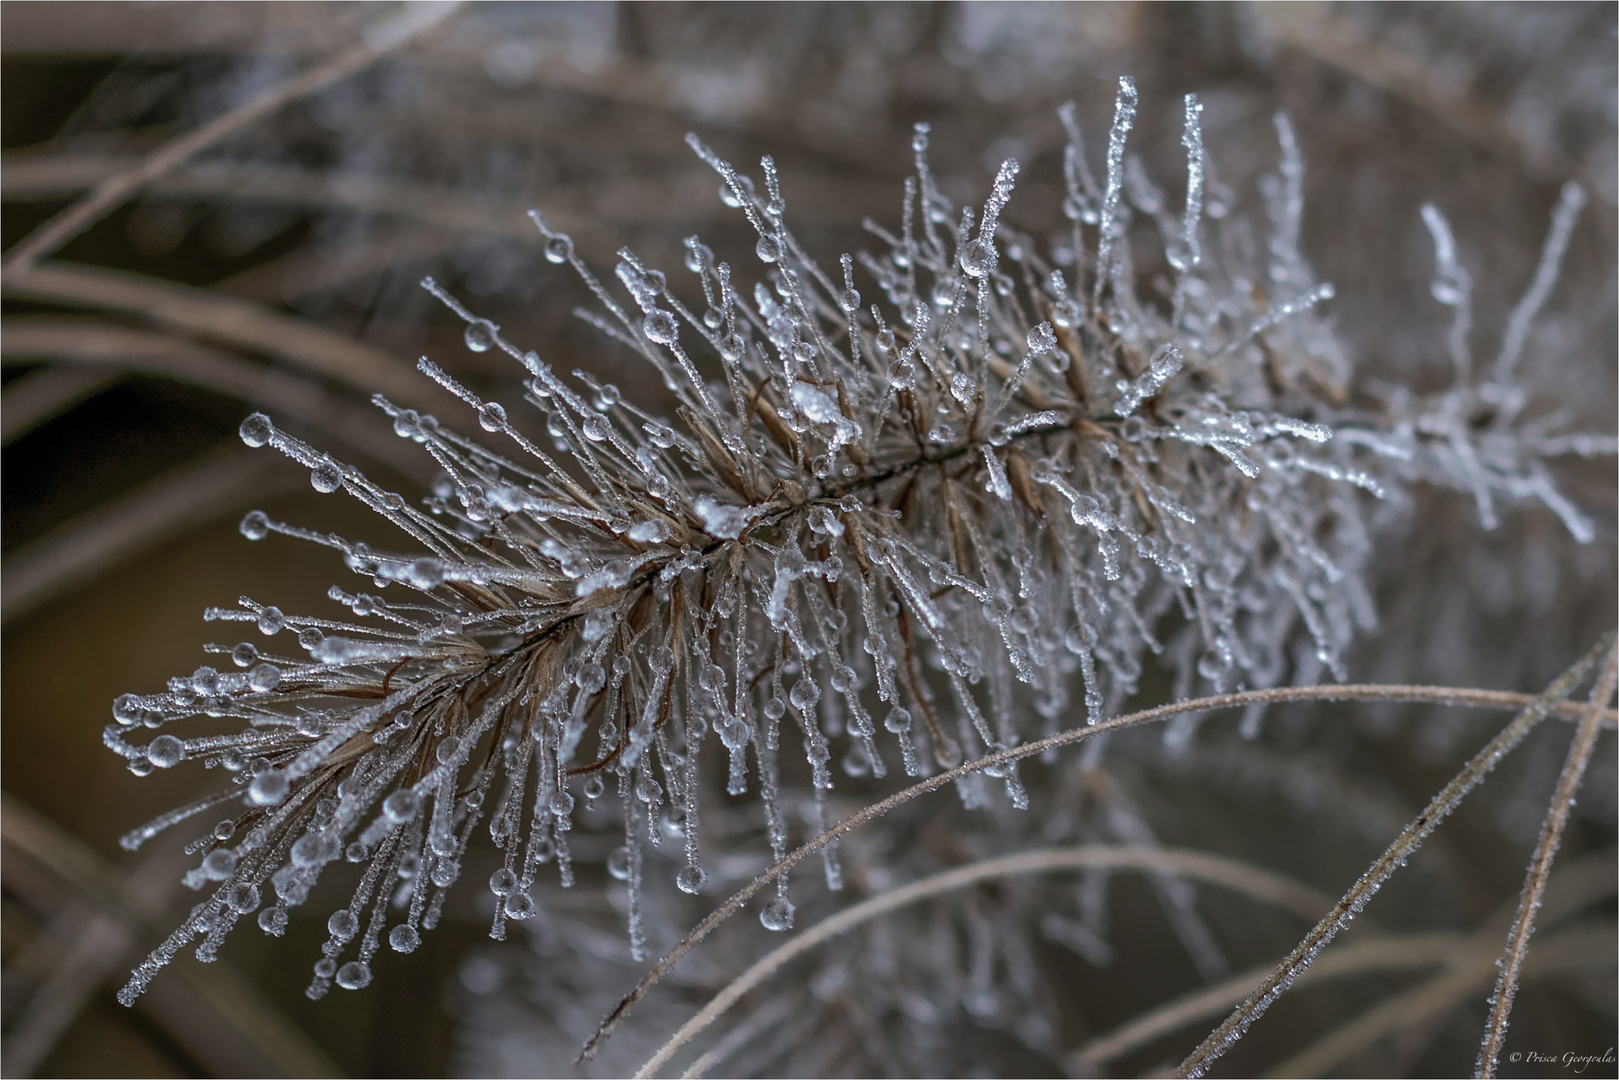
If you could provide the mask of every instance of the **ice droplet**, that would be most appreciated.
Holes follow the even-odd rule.
[[[694,896],[700,892],[707,879],[706,873],[700,866],[692,865],[686,865],[676,875],[676,885],[681,891]]]
[[[184,744],[177,738],[171,735],[160,735],[148,746],[147,757],[155,767],[167,769],[174,766],[185,758]]]
[[[339,468],[333,463],[329,461],[323,461],[315,466],[311,472],[311,485],[317,491],[323,493],[334,493],[342,484],[342,474]]]
[[[674,317],[666,311],[654,310],[647,314],[643,322],[642,328],[647,338],[657,344],[673,345],[678,339],[678,326]]]
[[[421,799],[414,790],[405,787],[390,794],[383,804],[384,815],[394,824],[402,824],[412,820],[420,809]]]
[[[281,672],[276,666],[268,663],[261,663],[250,670],[247,677],[249,686],[252,690],[262,693],[271,691],[279,684],[281,677]]]
[[[290,782],[283,771],[277,769],[268,769],[256,775],[249,788],[249,798],[252,803],[261,806],[270,806],[280,803],[286,796],[290,788]]]
[[[487,319],[476,319],[468,323],[464,333],[464,341],[467,348],[472,352],[481,353],[488,351],[494,344],[497,327]]]
[[[371,982],[372,974],[368,965],[360,961],[352,961],[343,965],[336,974],[336,981],[339,986],[345,989],[356,990],[363,988]]]
[[[661,519],[652,519],[638,523],[630,528],[627,535],[630,540],[639,543],[661,543],[669,538],[670,530],[667,523]]]
[[[775,237],[768,235],[761,235],[755,248],[757,257],[762,261],[768,263],[773,263],[778,261],[781,255],[781,245]]]
[[[269,534],[269,519],[262,511],[254,510],[244,516],[239,526],[240,533],[246,538],[252,541],[262,540]]]
[[[259,631],[266,636],[272,636],[280,632],[285,626],[283,613],[276,607],[266,607],[260,612],[256,621]]]
[[[258,448],[268,444],[276,431],[269,417],[262,413],[255,413],[244,419],[239,428],[239,434],[243,442],[249,447]]]
[[[507,416],[503,407],[495,402],[487,402],[480,408],[478,417],[480,426],[485,430],[491,432],[496,432],[505,428],[507,423]]]
[[[550,263],[559,264],[567,261],[573,253],[573,246],[570,238],[564,235],[557,235],[549,240],[545,246],[545,256]]]
[[[793,926],[795,910],[791,902],[778,896],[766,903],[762,909],[759,917],[761,925],[768,930],[779,932],[790,930]]]
[[[358,932],[359,926],[359,920],[353,913],[346,909],[338,909],[328,919],[327,928],[330,934],[335,938],[341,941],[351,940]]]
[[[992,245],[988,240],[981,238],[969,242],[962,247],[958,260],[964,273],[971,278],[981,278],[993,272],[996,264],[996,254]]]
[[[394,927],[388,935],[388,941],[391,948],[397,953],[410,953],[420,946],[420,934],[415,928],[407,924],[401,924]]]
[[[256,886],[249,882],[239,882],[227,890],[224,897],[226,905],[237,914],[247,914],[258,909],[261,902],[260,892]]]

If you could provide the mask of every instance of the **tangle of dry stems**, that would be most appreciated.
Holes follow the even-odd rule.
[[[640,1000],[677,965],[684,956],[762,890],[806,858],[905,803],[969,775],[1113,731],[1145,725],[1176,716],[1236,707],[1304,701],[1418,702],[1463,707],[1520,709],[1518,716],[1464,767],[1317,927],[1181,1067],[1184,1075],[1197,1075],[1230,1046],[1280,993],[1284,991],[1414,848],[1483,776],[1545,716],[1577,714],[1562,702],[1578,680],[1614,642],[1610,632],[1585,657],[1538,696],[1444,687],[1356,685],[1285,687],[1212,696],[1156,707],[996,752],[925,779],[855,813],[799,847],[736,892],[670,949],[602,1022],[580,1050],[579,1061],[589,1060]],[[1578,715],[1612,717],[1600,704]]]

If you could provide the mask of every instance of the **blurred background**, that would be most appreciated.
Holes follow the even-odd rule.
[[[933,165],[957,202],[979,198],[1003,157],[1024,163],[1008,220],[1037,236],[1062,227],[1060,102],[1074,100],[1094,154],[1103,143],[1119,75],[1135,76],[1142,101],[1133,143],[1159,178],[1181,174],[1180,94],[1201,94],[1209,158],[1241,211],[1256,211],[1255,179],[1275,166],[1274,111],[1291,114],[1307,161],[1305,254],[1338,292],[1331,309],[1362,376],[1431,391],[1445,384],[1448,313],[1427,295],[1434,255],[1417,210],[1431,200],[1447,214],[1475,286],[1477,352],[1487,356],[1531,273],[1561,184],[1577,180],[1591,198],[1534,341],[1530,387],[1585,428],[1611,433],[1615,419],[1615,19],[1613,4],[469,4],[394,53],[245,127],[149,183],[4,291],[0,613],[3,617],[4,1071],[7,1076],[571,1074],[572,1035],[555,1023],[553,962],[488,949],[474,892],[410,958],[386,954],[372,988],[310,1005],[301,993],[321,930],[307,914],[280,942],[243,930],[209,967],[184,958],[130,1011],[111,994],[185,907],[178,839],[128,856],[116,838],[142,821],[211,787],[199,770],[134,778],[100,742],[116,694],[150,691],[204,661],[202,608],[246,594],[289,611],[319,611],[342,567],[313,545],[248,545],[235,526],[246,509],[358,539],[387,538],[359,507],[313,493],[297,466],[243,449],[234,429],[253,407],[403,491],[424,489],[434,470],[366,404],[372,389],[447,415],[454,409],[413,367],[423,353],[487,396],[520,400],[516,366],[462,346],[460,324],[417,286],[428,273],[558,368],[585,368],[656,412],[661,390],[571,311],[588,298],[573,277],[547,263],[526,209],[537,206],[601,268],[621,245],[672,271],[693,232],[725,256],[747,232],[681,139],[690,130],[742,166],[774,154],[798,234],[825,263],[862,246],[861,217],[895,223],[913,122],[933,124]],[[355,3],[7,3],[0,5],[0,241],[5,247],[162,144],[348,49],[397,6]],[[1599,524],[1595,543],[1576,546],[1549,514],[1531,510],[1481,534],[1467,499],[1437,495],[1383,544],[1382,633],[1364,644],[1351,678],[1536,690],[1615,621],[1615,487],[1611,458],[1573,463],[1557,481]],[[1155,796],[1164,842],[1186,842],[1173,823],[1200,819],[1206,843],[1261,827],[1278,866],[1336,895],[1499,719],[1454,711],[1337,709],[1354,715],[1352,746],[1311,741],[1325,719],[1298,709],[1273,791],[1228,761],[1240,798],[1167,772],[1137,777]],[[1513,898],[1567,739],[1562,727],[1536,738],[1433,844],[1454,888],[1441,912],[1390,897],[1389,911],[1465,929]],[[1524,991],[1512,1031],[1529,1047],[1601,1053],[1616,1040],[1612,953]],[[1194,971],[1143,979],[1159,963],[1149,927],[1129,964],[1095,969],[1071,957],[1075,1005],[1094,1034],[1198,981]],[[1466,1009],[1339,1069],[1447,1076],[1478,1036]],[[1604,735],[1567,855],[1611,860],[1615,831],[1613,742]],[[1300,857],[1346,783],[1380,810],[1366,836]],[[1061,1075],[1062,1061],[987,1047],[962,1074]],[[1338,774],[1285,813],[1289,770],[1307,761]],[[1114,1063],[1122,1072],[1176,1059],[1189,1043]],[[1286,928],[1249,950],[1257,961],[1290,945]],[[623,966],[607,971],[606,1005],[635,977]],[[1598,897],[1597,919],[1613,926],[1612,889]],[[830,1059],[822,1070],[861,1075],[855,1059]],[[1373,1002],[1396,981],[1338,1003]]]

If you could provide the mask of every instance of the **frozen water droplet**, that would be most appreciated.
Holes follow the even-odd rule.
[[[573,246],[570,238],[564,235],[558,235],[551,238],[545,245],[545,256],[548,261],[554,264],[566,263],[573,253]]]
[[[487,319],[476,319],[468,323],[464,333],[464,341],[467,348],[471,351],[477,353],[487,352],[494,345],[497,327]]]
[[[768,930],[779,932],[790,930],[793,926],[795,909],[791,902],[778,896],[766,903],[762,909],[759,917],[761,925]]]
[[[407,924],[401,924],[396,926],[389,932],[388,941],[391,948],[397,953],[410,953],[420,946],[420,934],[415,928]]]
[[[838,307],[847,315],[851,315],[859,309],[861,301],[859,292],[850,288],[840,292],[837,298]]]
[[[393,824],[403,824],[413,819],[419,811],[421,803],[420,797],[413,789],[405,788],[391,793],[383,804],[383,813]]]
[[[114,704],[113,714],[116,721],[121,725],[130,726],[140,722],[145,711],[140,698],[136,695],[130,694],[119,695]]]
[[[249,447],[258,448],[268,444],[276,431],[269,417],[261,413],[255,413],[244,419],[239,428],[239,434],[243,442]]]
[[[185,758],[184,744],[176,737],[169,735],[160,735],[148,746],[147,757],[155,767],[167,769],[174,766]]]
[[[314,965],[314,972],[317,977],[328,979],[332,978],[336,973],[337,969],[337,965],[336,961],[328,957],[324,957]]]
[[[253,691],[262,693],[271,691],[279,684],[281,677],[280,669],[273,664],[261,663],[250,670],[247,677],[249,686]]]
[[[647,314],[641,327],[647,338],[657,344],[668,345],[674,344],[678,337],[678,326],[673,315],[661,310],[653,310]]]
[[[360,961],[352,961],[343,965],[336,974],[336,983],[344,989],[355,990],[363,988],[371,983],[372,975],[369,965]]]
[[[444,566],[437,558],[423,557],[412,562],[406,576],[408,583],[419,589],[428,590],[435,588],[444,581]]]
[[[972,278],[981,278],[993,272],[996,264],[996,254],[992,244],[985,239],[981,238],[969,242],[962,247],[958,260],[963,272]]]
[[[267,769],[254,777],[249,790],[249,798],[252,803],[261,806],[269,806],[278,804],[285,798],[290,788],[290,782],[283,771],[277,769]]]
[[[606,860],[606,869],[610,876],[617,880],[627,880],[630,875],[630,852],[628,846],[621,846],[614,849],[608,856]]]
[[[671,534],[668,524],[661,519],[653,519],[640,522],[630,528],[627,535],[630,540],[639,543],[661,543],[667,540]]]
[[[224,897],[226,905],[237,914],[247,914],[257,910],[260,905],[261,897],[258,888],[249,882],[239,882],[227,890]]]
[[[260,927],[265,933],[279,937],[284,933],[288,922],[288,915],[285,909],[280,907],[272,907],[261,912],[257,920]]]
[[[706,873],[700,866],[689,865],[682,868],[676,875],[676,884],[681,891],[694,896],[700,892],[707,879]]]
[[[341,941],[351,940],[358,932],[359,926],[359,920],[353,913],[346,909],[339,909],[329,917],[327,927],[330,934],[335,938]]]
[[[534,914],[536,907],[534,900],[527,892],[517,892],[505,898],[504,907],[508,918],[519,921],[528,919]]]
[[[269,520],[263,512],[258,510],[253,510],[244,516],[239,526],[240,533],[249,540],[255,541],[263,539],[269,532]]]
[[[311,485],[317,491],[323,493],[333,493],[342,485],[342,472],[333,462],[323,461],[315,466],[311,472]]]
[[[502,897],[507,896],[516,891],[518,883],[516,875],[510,869],[503,867],[494,871],[489,880],[489,888],[494,895]]]
[[[232,850],[221,848],[209,853],[204,859],[202,865],[202,870],[205,876],[211,880],[226,880],[235,869],[237,862],[237,856]]]
[[[507,423],[507,417],[504,408],[496,402],[487,402],[479,410],[478,418],[480,426],[485,430],[491,432],[496,432],[504,429]]]
[[[776,263],[781,256],[781,246],[776,237],[768,235],[761,235],[756,246],[756,256],[765,263]]]
[[[1029,351],[1036,355],[1041,355],[1054,349],[1056,345],[1056,336],[1050,323],[1042,322],[1034,327],[1028,332],[1026,340]]]

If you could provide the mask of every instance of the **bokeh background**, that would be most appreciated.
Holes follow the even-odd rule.
[[[1615,9],[1613,4],[754,4],[518,3],[467,5],[419,40],[322,92],[286,106],[153,182],[53,255],[34,284],[6,281],[2,317],[3,563],[4,1073],[9,1076],[413,1075],[569,1068],[564,1046],[486,949],[472,893],[413,957],[384,956],[373,988],[311,1005],[301,995],[319,927],[297,918],[285,941],[238,932],[213,966],[181,961],[133,1011],[111,997],[133,961],[185,906],[177,840],[125,855],[116,837],[209,785],[186,769],[138,780],[100,746],[112,699],[205,663],[202,608],[246,594],[289,610],[318,611],[341,568],[324,549],[243,541],[235,523],[252,506],[318,529],[387,542],[359,507],[313,493],[299,468],[241,448],[234,429],[251,407],[410,491],[433,471],[366,406],[369,371],[446,416],[454,408],[412,370],[424,353],[489,397],[520,399],[516,369],[461,345],[459,324],[417,286],[430,273],[558,368],[584,367],[655,409],[661,390],[571,313],[584,290],[546,260],[524,210],[537,205],[599,266],[626,244],[650,264],[677,267],[683,238],[697,232],[724,256],[745,234],[681,139],[690,130],[739,163],[776,156],[798,233],[823,260],[862,246],[861,217],[895,220],[912,122],[932,123],[934,167],[958,202],[977,198],[1004,156],[1025,164],[1008,219],[1036,235],[1059,227],[1062,132],[1054,108],[1073,99],[1094,151],[1104,139],[1118,75],[1135,76],[1143,102],[1133,142],[1161,178],[1179,173],[1180,94],[1203,95],[1205,138],[1217,178],[1252,210],[1254,180],[1276,162],[1272,113],[1291,114],[1308,164],[1305,253],[1338,293],[1331,309],[1364,377],[1439,388],[1449,314],[1427,296],[1433,256],[1417,208],[1433,200],[1450,218],[1476,287],[1478,352],[1486,355],[1532,270],[1560,185],[1575,179],[1591,196],[1558,287],[1537,327],[1532,388],[1590,430],[1612,432],[1615,414]],[[394,4],[48,3],[0,3],[0,242],[6,246],[155,147],[351,45]],[[1353,677],[1535,690],[1615,620],[1613,467],[1576,461],[1558,480],[1599,524],[1596,543],[1575,546],[1548,513],[1528,512],[1482,535],[1464,498],[1437,496],[1385,543],[1381,632],[1353,665]],[[1513,895],[1567,736],[1534,740],[1497,786],[1435,840],[1462,883],[1448,918],[1466,928]],[[1484,736],[1478,717],[1411,711],[1359,714],[1351,778],[1397,815],[1412,812]],[[1514,1028],[1557,1049],[1600,1053],[1616,1040],[1610,964],[1525,991]],[[1225,815],[1231,832],[1261,818],[1277,853],[1309,846],[1317,824],[1248,802],[1177,801],[1173,778],[1159,778],[1169,817]],[[1569,844],[1570,858],[1614,847],[1614,744],[1605,735]],[[1466,1021],[1343,1067],[1443,1075],[1477,1024]],[[1302,859],[1291,871],[1337,893],[1376,843]],[[1073,976],[1102,1029],[1114,970]],[[987,1053],[972,1069],[1055,1074],[1061,1063]],[[1130,1007],[1152,1003],[1154,980],[1134,978]],[[506,1025],[512,1044],[494,1054],[490,1026]],[[1143,942],[1134,971],[1165,963]],[[1324,753],[1301,734],[1289,751]]]

